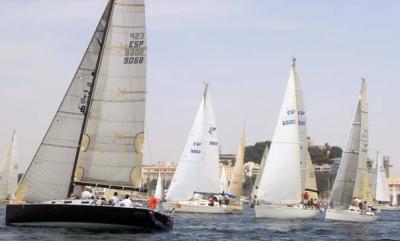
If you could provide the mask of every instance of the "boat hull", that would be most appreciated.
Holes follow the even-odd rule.
[[[355,222],[373,222],[377,220],[377,215],[373,215],[361,214],[360,213],[346,210],[336,210],[328,208],[326,212],[325,221],[334,221]]]
[[[6,206],[6,225],[36,226],[67,227],[112,229],[124,229],[147,230],[170,230],[173,226],[173,218],[169,215],[153,210],[145,208],[132,208],[105,206],[84,205],[52,204],[10,204]]]
[[[400,211],[400,206],[392,206],[378,205],[374,205],[373,208],[376,209],[383,211]]]
[[[262,205],[257,205],[253,208],[255,208],[255,214],[256,218],[262,218],[285,219],[310,219],[318,217],[320,215],[320,211],[317,209],[305,209],[301,207],[294,207],[280,206],[264,205],[260,204]]]
[[[168,210],[173,207],[175,207],[175,212],[180,213],[195,213],[216,214],[225,214],[232,213],[235,209],[231,206],[227,205],[223,205],[219,206],[217,203],[215,206],[210,206],[209,207],[208,202],[186,201],[182,201],[178,202],[162,202],[161,204],[164,210]]]

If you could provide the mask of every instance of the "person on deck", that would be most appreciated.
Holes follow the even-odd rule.
[[[118,205],[120,200],[118,196],[118,193],[116,192],[114,192],[113,196],[111,198],[111,202],[112,206],[116,206]]]
[[[155,196],[151,196],[148,200],[148,207],[152,209],[156,209],[158,205],[158,201],[159,202],[157,198]]]
[[[309,195],[307,191],[305,192],[304,192],[303,196],[303,200],[305,208],[306,208],[307,204],[308,206],[309,200]]]
[[[91,199],[93,196],[89,189],[87,187],[81,194],[81,199]]]
[[[119,206],[127,207],[131,207],[132,205],[132,200],[131,202],[130,197],[127,193],[125,196],[125,200],[124,198],[119,204]]]
[[[207,205],[211,206],[215,206],[214,205],[215,200],[213,195],[211,195],[209,199],[209,204]]]

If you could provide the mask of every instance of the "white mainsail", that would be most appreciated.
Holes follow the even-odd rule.
[[[289,78],[277,125],[276,126],[274,134],[257,193],[257,199],[274,204],[296,204],[301,202],[301,196],[304,186],[304,182],[307,147],[305,111],[303,106],[302,93],[295,67],[295,58],[294,60],[291,69]]]
[[[233,195],[236,196],[235,200],[240,200],[240,198],[242,194],[242,190],[244,175],[243,168],[244,164],[245,146],[245,127],[243,127],[242,135],[241,138],[239,146],[237,151],[235,165],[233,171],[233,175],[232,175],[230,184],[228,189],[228,193]]]
[[[143,139],[146,56],[144,5],[143,0],[111,0],[107,6],[75,75],[57,112],[41,144],[19,186],[15,194],[17,200],[23,200],[33,202],[39,202],[51,199],[62,199],[67,197],[71,190],[71,186],[75,172],[78,181],[84,181],[90,184],[106,183],[110,185],[120,185],[133,186],[133,175],[141,171],[135,169],[141,162],[141,151]],[[78,169],[74,169],[78,159]]]
[[[163,196],[163,190],[162,179],[161,174],[159,171],[157,182],[155,191],[154,196],[155,197],[159,200],[161,200]]]
[[[18,184],[18,176],[21,172],[21,168],[18,161],[17,154],[17,144],[16,135],[15,131],[14,131],[9,145],[7,151],[0,164],[0,200],[4,200],[10,198]]]
[[[332,190],[329,202],[329,207],[340,210],[347,210],[351,204],[353,196],[361,198],[362,193],[362,187],[365,186],[363,178],[355,178],[358,176],[362,176],[365,169],[360,163],[364,163],[364,160],[359,160],[365,157],[369,147],[365,144],[368,142],[368,129],[364,125],[366,121],[361,121],[367,119],[367,106],[363,102],[363,98],[365,97],[366,87],[365,81],[363,78],[361,91],[356,110],[349,135],[342,157],[339,168]],[[360,153],[364,153],[361,156]]]
[[[165,198],[169,201],[176,201],[189,200],[195,192],[218,193],[220,188],[218,140],[215,116],[210,95],[208,89],[208,85],[206,85],[204,95],[197,113],[193,125],[176,170]]]
[[[387,179],[384,165],[382,155],[379,155],[378,162],[377,174],[376,187],[375,201],[386,202],[390,202],[389,187]]]

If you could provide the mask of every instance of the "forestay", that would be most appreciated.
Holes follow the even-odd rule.
[[[257,194],[258,199],[268,203],[279,204],[296,204],[301,202],[302,187],[304,187],[305,163],[305,153],[303,149],[307,148],[303,138],[306,137],[305,120],[301,90],[295,68],[295,63],[293,62],[284,98],[279,117],[274,134],[260,182]]]
[[[31,163],[21,181],[15,193],[15,199],[33,202],[39,202],[51,199],[57,199],[66,198],[67,196],[76,155],[79,145],[79,141],[82,129],[84,118],[84,114],[87,110],[87,102],[89,95],[102,45],[109,14],[111,10],[111,4],[109,3],[105,10],[81,62],[63,99]]]
[[[145,101],[146,91],[146,42],[144,0],[117,0],[114,4],[103,53],[99,68],[98,77],[95,83],[93,96],[88,117],[83,144],[79,158],[76,176],[77,180],[90,183],[140,187],[142,154],[144,135]]]

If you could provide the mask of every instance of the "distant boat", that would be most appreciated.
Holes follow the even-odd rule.
[[[110,0],[103,14],[77,71],[28,169],[18,186],[12,203],[6,206],[6,224],[20,225],[69,227],[105,229],[170,230],[173,225],[173,216],[145,207],[98,205],[93,199],[79,199],[82,188],[90,186],[118,190],[140,192],[143,152],[146,87],[146,67],[147,55],[145,21],[145,8],[143,0]]]
[[[163,189],[161,173],[159,171],[157,182],[155,191],[154,195],[158,200],[162,200],[163,196]]]
[[[307,139],[306,122],[302,91],[298,77],[296,72],[295,59],[293,59],[289,78],[279,117],[266,161],[257,192],[257,197],[255,207],[255,214],[257,218],[295,219],[300,218],[304,219],[313,218],[319,215],[319,210],[305,207],[302,202],[302,196],[305,189],[306,166],[308,149]]]
[[[219,147],[215,115],[208,85],[206,83],[204,94],[187,141],[166,195],[166,202],[161,203],[165,210],[175,206],[175,212],[206,213],[228,213],[232,212],[232,208],[226,205],[219,205],[209,206],[209,197],[220,195]]]
[[[17,186],[19,180],[19,176],[22,175],[21,167],[19,164],[17,156],[17,141],[16,132],[14,131],[12,135],[11,141],[8,147],[7,151],[0,164],[0,201],[8,201],[12,196]]]
[[[264,170],[266,161],[268,156],[269,150],[268,146],[266,145],[264,150],[260,165],[260,167],[257,174],[256,179],[253,186],[251,194],[251,199],[252,207],[254,207],[254,203],[256,202],[257,197],[257,193],[258,189],[261,179],[262,174]]]
[[[332,221],[365,222],[371,222],[377,220],[377,215],[370,211],[363,211],[359,210],[358,206],[353,205],[354,199],[352,198],[357,198],[361,199],[361,202],[366,201],[365,191],[366,164],[368,149],[368,116],[367,93],[365,80],[363,78],[362,82],[360,95],[349,135],[342,157],[339,168],[333,187],[329,201],[329,205],[326,214],[325,221]]]
[[[230,203],[235,206],[234,207],[234,212],[239,212],[243,210],[242,204],[240,202],[240,198],[242,194],[243,181],[244,177],[244,172],[243,168],[244,166],[245,144],[245,127],[243,127],[242,135],[241,137],[239,146],[237,151],[235,164],[232,175],[230,185],[229,183],[228,193],[236,197],[232,199],[231,198]]]
[[[225,166],[226,165],[222,165],[220,179],[220,193],[226,193],[228,192],[229,180],[228,182],[227,170]]]

